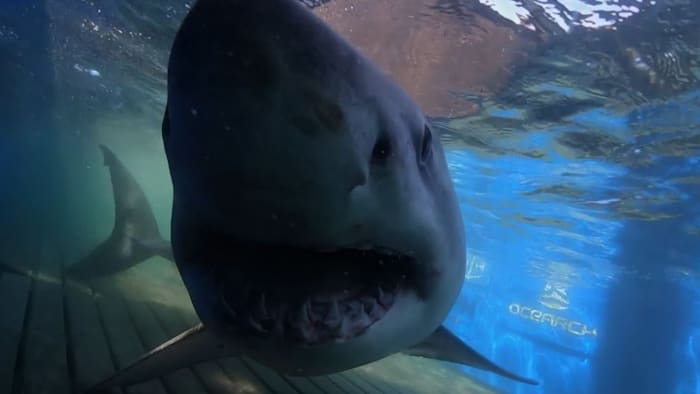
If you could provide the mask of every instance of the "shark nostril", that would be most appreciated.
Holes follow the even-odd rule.
[[[366,171],[363,169],[358,169],[350,178],[350,182],[348,191],[352,191],[358,187],[363,186],[367,184],[368,178]]]

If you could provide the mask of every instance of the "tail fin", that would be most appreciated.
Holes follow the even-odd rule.
[[[162,238],[150,205],[142,189],[126,168],[110,149],[103,145],[99,145],[104,157],[104,164],[109,167],[115,206],[115,222],[111,235],[81,260],[68,268],[67,273],[71,276],[83,279],[113,274],[124,270],[155,255],[159,255],[172,260],[172,253],[169,243]]]
[[[196,326],[171,339],[147,353],[132,364],[118,371],[112,376],[91,388],[87,393],[99,393],[115,386],[126,386],[154,379],[184,367],[189,367],[197,363],[238,354],[226,340],[222,340],[216,333],[206,328],[201,323]]]

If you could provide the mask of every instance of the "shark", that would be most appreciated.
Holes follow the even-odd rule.
[[[145,200],[111,152],[102,148],[110,168],[117,204],[135,203],[132,209],[118,210],[115,231],[103,248],[110,251],[130,249],[130,257],[113,266],[123,268],[147,255],[162,254],[174,259],[201,323],[164,343],[91,388],[92,392],[138,383],[196,363],[231,356],[246,356],[284,374],[295,376],[325,375],[357,367],[400,352],[415,356],[438,359],[486,370],[530,385],[538,382],[504,369],[473,349],[442,324],[461,291],[465,271],[466,244],[464,224],[439,136],[422,111],[395,82],[298,1],[291,0],[198,0],[184,19],[173,41],[168,64],[167,101],[162,124],[162,136],[173,188],[171,247],[146,247],[163,243],[149,220],[137,237],[119,224],[152,215],[144,206]]]
[[[114,223],[111,235],[80,260],[70,265],[66,270],[66,275],[72,278],[85,280],[100,277],[108,276],[125,270],[156,255],[173,261],[172,250],[169,242],[163,239],[158,228],[157,222],[150,204],[142,188],[125,166],[107,146],[100,144],[104,164],[109,169],[114,201]]]
[[[159,256],[174,262],[170,243],[161,236],[152,208],[142,188],[128,169],[108,146],[98,145],[103,157],[103,164],[109,169],[114,207],[114,223],[110,235],[77,261],[66,266],[63,273],[65,277],[48,274],[40,270],[30,269],[13,261],[0,260],[0,271],[28,277],[34,280],[52,284],[62,284],[65,278],[67,283],[90,295],[93,291],[85,284],[93,279],[110,276],[126,270],[155,256]]]

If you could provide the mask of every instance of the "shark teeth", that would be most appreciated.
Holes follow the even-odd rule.
[[[333,300],[328,311],[322,323],[328,327],[334,327],[340,324],[342,318],[340,312],[337,300]]]
[[[265,320],[268,319],[269,315],[266,308],[265,301],[265,293],[261,293],[260,298],[259,296],[256,303],[255,312],[256,313],[254,313],[257,318]]]
[[[280,338],[284,340],[305,345],[312,345],[333,341],[342,342],[362,334],[385,315],[393,302],[393,294],[378,287],[353,298],[343,299],[339,297],[327,298],[315,298],[307,297],[294,305],[280,304],[270,309],[270,302],[265,293],[258,293],[257,297],[248,301],[251,306],[243,322],[256,336]]]
[[[351,322],[349,318],[343,317],[340,323],[336,327],[331,330],[331,336],[340,342],[344,341],[346,339],[350,336],[351,330]]]
[[[301,304],[300,311],[298,315],[298,320],[301,324],[305,325],[309,325],[311,324],[310,313],[310,304],[308,300]]]
[[[226,310],[226,325],[261,338],[304,345],[311,345],[346,340],[360,335],[385,316],[388,310],[392,308],[399,291],[413,291],[417,289],[416,258],[409,254],[403,254],[388,248],[380,248],[369,242],[359,242],[349,247],[327,249],[334,252],[329,255],[292,247],[262,248],[257,246],[241,247],[241,264],[234,269],[221,269],[228,278],[219,295]]]
[[[359,315],[353,322],[353,335],[358,335],[365,331],[373,322],[367,314],[363,306]]]
[[[377,298],[379,304],[386,309],[387,309],[393,305],[394,299],[394,294],[391,292],[383,292],[381,288],[379,287],[378,287],[380,295]]]
[[[263,327],[259,321],[255,319],[251,316],[249,316],[248,319],[248,324],[256,331],[260,333],[268,333],[269,331],[265,328]]]

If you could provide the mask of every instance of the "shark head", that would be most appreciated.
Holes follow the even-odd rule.
[[[168,81],[168,106],[162,130],[174,189],[172,237],[174,256],[202,323],[224,334],[245,354],[283,373],[311,375],[335,372],[371,362],[421,342],[439,327],[458,295],[464,278],[465,244],[463,224],[439,137],[419,108],[397,85],[298,2],[290,0],[246,1],[200,0],[192,9],[177,34],[170,57]]]

